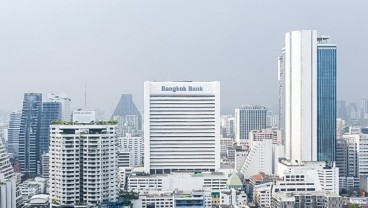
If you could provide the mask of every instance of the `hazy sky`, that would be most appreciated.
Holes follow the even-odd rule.
[[[319,1],[271,0],[267,1],[253,0],[226,1],[210,0],[149,0],[145,1],[111,0],[58,0],[34,0],[30,1],[2,0],[0,4],[0,109],[7,111],[21,108],[24,92],[43,92],[45,98],[48,92],[66,92],[71,96],[73,107],[84,106],[84,80],[87,80],[88,107],[106,110],[113,109],[122,93],[132,93],[139,108],[143,107],[143,82],[147,80],[184,80],[205,81],[216,80],[221,81],[221,104],[223,108],[231,108],[241,104],[259,104],[271,107],[276,104],[278,95],[277,74],[277,58],[284,43],[284,35],[287,31],[305,29],[317,29],[320,35],[329,35],[334,43],[338,43],[338,99],[357,100],[368,97],[367,84],[368,71],[366,62],[368,58],[368,1],[343,1],[329,0]]]

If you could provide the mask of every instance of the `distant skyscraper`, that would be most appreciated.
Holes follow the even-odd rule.
[[[119,187],[118,181],[119,181],[117,162],[117,143],[115,130],[117,126],[111,125],[77,124],[79,125],[51,125],[51,132],[49,158],[50,162],[49,168],[50,176],[49,183],[50,201],[53,207],[65,207],[62,205],[87,205],[95,207],[104,202],[113,202],[118,199]]]
[[[367,99],[363,99],[362,102],[362,113],[361,118],[368,119],[368,101]]]
[[[246,141],[248,138],[249,131],[256,130],[266,129],[266,124],[267,108],[263,107],[264,106],[252,105],[248,105],[244,106],[236,107],[235,112],[235,128],[236,142]]]
[[[15,111],[10,114],[10,115],[8,131],[8,149],[7,149],[9,153],[13,153],[14,155],[18,156],[19,144],[19,138],[21,122],[21,118],[22,114],[21,111]]]
[[[37,162],[39,159],[40,155],[38,155],[39,151],[39,143],[41,122],[42,106],[42,95],[38,93],[25,93],[24,97],[21,121],[21,125],[19,139],[19,160],[21,173],[28,175],[36,175],[37,171]]]
[[[48,95],[50,101],[57,102],[61,103],[61,112],[62,114],[61,119],[64,121],[70,121],[71,119],[71,100],[66,93],[63,93],[57,94],[52,93]]]
[[[336,137],[336,45],[329,42],[329,37],[317,37],[317,31],[304,30],[302,31],[295,31],[286,33],[285,40],[285,47],[282,54],[279,58],[279,77],[282,87],[280,101],[282,104],[281,111],[283,110],[282,122],[283,126],[285,149],[285,156],[293,162],[310,161],[335,161]]]
[[[358,108],[357,104],[353,102],[351,102],[350,104],[349,102],[348,112],[348,116],[350,120],[355,120],[361,118]]]
[[[214,171],[220,168],[220,82],[145,82],[144,91],[144,108],[145,112],[144,125],[144,149],[145,147],[144,162],[145,172],[155,174],[169,173],[180,170],[195,171]]]
[[[125,122],[121,125],[123,125],[127,122],[137,126],[132,126],[138,130],[142,130],[142,116],[138,109],[133,101],[132,95],[130,94],[122,94],[120,99],[115,110],[112,115],[111,119],[121,117],[119,122]]]
[[[234,138],[234,134],[235,130],[234,129],[235,124],[235,120],[233,115],[222,115],[221,118],[221,136],[224,138],[228,137],[229,138]]]
[[[41,155],[47,152],[48,152],[49,147],[50,127],[52,121],[61,119],[61,103],[57,102],[44,102],[43,105],[42,112],[41,125],[40,130],[39,151],[38,155],[41,157]]]
[[[347,118],[347,114],[345,101],[341,100],[342,101],[337,101],[337,118],[342,118],[340,119],[346,120]]]

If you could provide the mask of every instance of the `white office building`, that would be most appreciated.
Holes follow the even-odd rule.
[[[94,111],[89,111],[79,110],[75,110],[77,111],[73,111],[72,117],[72,121],[75,123],[82,124],[88,124],[96,121],[96,112]]]
[[[327,191],[339,194],[339,169],[332,163],[326,163],[323,161],[319,161],[305,162],[297,165],[293,165],[293,164],[286,160],[281,160],[278,166],[278,176],[284,179],[282,182],[277,182],[274,188],[276,192],[281,191],[318,191],[320,190]]]
[[[266,124],[267,108],[262,106],[254,105],[247,105],[243,106],[240,106],[235,109],[235,135],[236,141],[237,143],[244,142],[248,139],[249,133],[250,131],[255,130],[259,130],[264,129],[266,128]]]
[[[167,174],[169,175],[162,174],[143,176],[137,175],[133,175],[129,176],[128,181],[128,191],[132,191],[142,193],[150,191],[170,191],[174,190],[189,191],[194,189],[199,190],[203,190],[218,191],[227,189],[228,175],[222,172],[202,173],[194,173],[182,172],[184,173],[176,172],[178,173]]]
[[[134,159],[133,163],[133,167],[141,166],[143,165],[144,151],[144,144],[143,137],[138,136],[136,137],[129,133],[127,133],[126,136],[120,137],[118,139],[119,145],[122,149],[129,150],[133,155]]]
[[[244,178],[248,178],[251,176],[256,174],[261,171],[267,174],[272,174],[273,172],[272,168],[273,166],[273,141],[272,139],[261,139],[263,140],[256,141],[252,141],[252,145],[250,149],[249,153],[246,158],[245,161],[241,167],[240,172],[244,177]]]
[[[235,119],[233,115],[222,115],[221,118],[221,133],[222,137],[229,137],[233,138],[235,133],[235,129],[234,131],[235,125]]]
[[[51,125],[50,152],[50,166],[49,164],[50,174],[49,184],[50,200],[54,206],[58,206],[76,204],[81,204],[98,205],[103,202],[116,201],[118,197],[119,187],[119,180],[117,162],[116,158],[117,152],[116,125]]]
[[[344,199],[336,193],[325,191],[309,191],[305,192],[301,191],[297,191],[293,192],[280,192],[273,194],[272,199],[271,206],[268,207],[275,208],[284,208],[305,207],[326,207],[342,208],[344,203]]]
[[[133,153],[129,150],[127,149],[123,149],[119,148],[117,158],[117,164],[119,168],[124,167],[133,167],[134,161],[134,157]]]
[[[181,170],[198,171],[196,170],[213,171],[220,169],[220,82],[152,82],[146,81],[144,88],[144,136],[145,156],[144,160],[145,172],[153,174],[157,174],[170,173],[174,171]]]
[[[251,146],[253,141],[258,141],[266,139],[270,139],[272,140],[274,144],[280,144],[282,143],[281,139],[281,131],[277,129],[264,129],[260,130],[253,130],[249,132],[249,142]]]
[[[335,161],[336,135],[336,44],[330,44],[330,37],[322,36],[318,37],[316,30],[303,30],[289,32],[285,34],[285,44],[282,55],[279,59],[280,102],[281,127],[284,139],[285,151],[285,157],[295,164],[305,161]]]
[[[368,128],[361,128],[360,131],[359,150],[358,156],[359,160],[358,162],[359,166],[360,187],[360,188],[366,191],[368,190]],[[352,131],[354,131],[353,129],[352,127]]]
[[[228,148],[229,148],[233,147],[234,143],[234,139],[230,138],[221,138],[220,141],[220,155],[222,156],[226,156]]]
[[[0,174],[0,208],[10,208],[17,207],[17,202],[16,204],[17,198],[16,193],[17,189],[16,186],[16,182],[14,178],[9,179],[5,179],[3,174],[1,172]]]
[[[63,121],[70,121],[71,119],[71,100],[66,93],[60,93],[56,94],[54,93],[50,93],[48,96],[50,101],[53,101],[61,103],[61,109],[62,107],[61,113],[62,111],[62,116],[61,116]]]

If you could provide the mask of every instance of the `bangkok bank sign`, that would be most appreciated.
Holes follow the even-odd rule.
[[[161,91],[176,92],[194,91],[203,91],[203,87],[201,86],[196,86],[198,87],[192,86],[179,86],[181,87],[177,86],[173,87],[162,86],[161,89]]]

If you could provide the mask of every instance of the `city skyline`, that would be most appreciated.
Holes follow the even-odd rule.
[[[32,2],[22,0],[0,2],[0,89],[0,153],[0,208],[64,207],[79,208],[110,207],[157,208],[189,207],[196,208],[227,207],[241,208],[252,207],[347,207],[368,206],[368,95],[362,93],[368,73],[365,65],[367,38],[354,38],[368,36],[368,27],[363,27],[368,1],[359,0],[351,4],[331,1],[315,2],[298,2],[291,0],[271,2],[234,0],[230,2],[217,0],[187,1],[183,0],[133,1],[42,1]]]
[[[326,2],[320,3],[318,7],[309,3],[295,3],[288,1],[283,4],[276,2],[265,3],[234,1],[232,5],[215,1],[198,3],[194,6],[183,2],[171,3],[166,1],[139,3],[115,2],[107,3],[89,2],[88,11],[81,10],[84,5],[82,1],[75,1],[73,5],[59,2],[54,4],[32,3],[17,4],[12,2],[4,2],[0,10],[0,23],[7,32],[0,35],[2,41],[0,53],[3,72],[0,78],[0,87],[7,90],[0,91],[0,99],[10,101],[1,105],[0,109],[9,112],[21,108],[22,95],[26,92],[39,92],[45,94],[52,92],[65,92],[69,94],[75,108],[84,107],[84,81],[87,81],[87,108],[92,109],[112,110],[122,93],[132,93],[140,110],[143,108],[143,82],[149,80],[219,80],[222,84],[222,108],[231,108],[245,104],[257,104],[266,106],[271,109],[277,102],[277,57],[282,46],[283,34],[288,31],[303,29],[317,29],[322,34],[330,34],[333,42],[339,44],[338,63],[338,91],[337,100],[346,100],[358,102],[366,97],[351,92],[364,88],[364,78],[367,72],[359,60],[364,60],[364,50],[367,40],[360,38],[351,38],[351,31],[359,31],[359,37],[368,33],[367,29],[351,22],[358,22],[365,17],[364,10],[366,3],[362,1],[358,2],[354,6],[336,2],[332,5]],[[325,13],[325,8],[329,8],[329,18],[321,18]],[[242,92],[243,96],[233,96],[233,91]],[[260,9],[270,15],[264,16],[262,12],[254,12]],[[9,82],[14,77],[19,78],[18,82]],[[313,14],[307,11],[313,8]],[[111,99],[116,102],[104,102]]]

